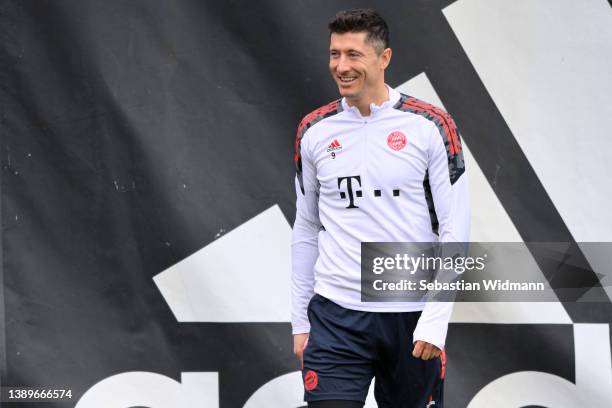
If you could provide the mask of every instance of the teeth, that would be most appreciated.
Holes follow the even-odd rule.
[[[355,77],[340,77],[341,80],[345,82],[349,82],[357,78]]]

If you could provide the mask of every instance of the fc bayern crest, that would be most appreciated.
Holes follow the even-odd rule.
[[[395,131],[391,133],[390,133],[387,138],[387,143],[390,148],[396,151],[398,151],[402,149],[406,146],[407,140],[406,136],[401,132],[399,131]]]
[[[305,388],[307,391],[311,391],[315,389],[318,384],[318,376],[316,372],[312,370],[310,370],[305,374],[304,379],[304,384]]]

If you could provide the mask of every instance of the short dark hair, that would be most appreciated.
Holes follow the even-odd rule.
[[[378,12],[371,9],[353,9],[338,12],[333,20],[329,23],[328,27],[330,31],[330,35],[333,33],[343,34],[349,32],[367,32],[366,41],[373,45],[379,55],[385,49],[389,47],[389,32],[388,25]]]

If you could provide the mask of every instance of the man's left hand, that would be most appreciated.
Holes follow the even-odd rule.
[[[432,344],[430,343],[418,340],[414,344],[414,348],[412,354],[415,358],[420,358],[424,360],[428,360],[440,356],[441,350]]]

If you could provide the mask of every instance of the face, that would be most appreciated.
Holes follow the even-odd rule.
[[[340,94],[350,100],[355,101],[372,97],[377,89],[384,85],[384,69],[389,65],[391,51],[388,47],[379,56],[372,44],[365,42],[367,32],[349,32],[344,34],[332,33],[330,39],[330,60],[329,65],[330,71],[338,86]]]

